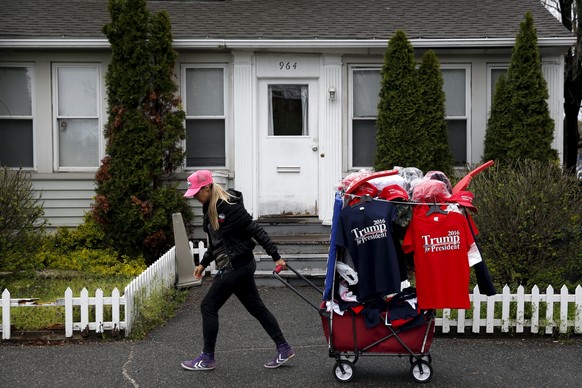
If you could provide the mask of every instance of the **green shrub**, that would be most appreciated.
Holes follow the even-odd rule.
[[[3,167],[0,171],[0,268],[5,271],[35,269],[37,263],[32,259],[38,248],[37,242],[44,232],[47,221],[44,217],[44,210],[33,188],[29,172],[21,170],[13,170]]]
[[[506,284],[513,288],[520,284],[527,288],[537,284],[542,290],[550,283],[556,288],[564,284],[571,287],[582,282],[582,190],[576,178],[556,164],[527,160],[504,166],[496,165],[476,176],[472,183],[471,189],[476,195],[475,203],[479,210],[475,217],[480,233],[478,237],[483,256],[487,262],[495,282],[501,285]]]
[[[42,267],[50,269],[79,271],[90,274],[103,275],[115,275],[138,276],[145,268],[143,257],[131,258],[120,254],[112,248],[106,245],[104,233],[90,216],[86,215],[84,223],[73,229],[65,228],[58,228],[54,234],[45,236],[41,241],[41,248],[36,257],[36,262]]]

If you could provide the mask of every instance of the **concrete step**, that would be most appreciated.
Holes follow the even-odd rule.
[[[271,236],[271,239],[277,247],[280,254],[300,255],[301,254],[324,254],[328,252],[330,239],[328,234],[310,234],[306,235],[301,235]],[[263,249],[259,244],[255,249],[255,255],[261,255],[265,253]]]
[[[290,236],[313,235],[329,235],[331,229],[329,225],[322,225],[321,221],[316,217],[281,216],[276,217],[261,217],[257,222],[271,237],[278,236]]]

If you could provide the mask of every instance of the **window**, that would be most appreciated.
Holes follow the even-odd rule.
[[[226,142],[225,87],[226,67],[208,66],[199,65],[184,67],[183,72],[183,86],[186,111],[186,167],[226,167]]]
[[[32,66],[0,65],[0,140],[0,165],[17,168],[34,168],[33,102],[32,93],[33,75]]]
[[[352,92],[352,100],[350,105],[351,129],[348,142],[351,146],[351,160],[350,164],[352,168],[357,168],[372,167],[374,163],[376,144],[376,129],[375,125],[377,117],[377,109],[379,101],[379,96],[381,84],[380,68],[358,68],[354,67],[350,73],[350,84]]]
[[[350,128],[348,141],[350,145],[351,169],[367,168],[372,167],[374,163],[376,144],[376,129],[377,109],[381,84],[381,69],[372,67],[367,68],[353,66],[351,70],[349,83],[352,91],[350,109]],[[468,151],[469,147],[469,103],[470,99],[469,84],[469,65],[443,65],[441,69],[444,81],[443,89],[446,97],[446,119],[448,127],[448,142],[456,165],[464,165],[469,159]]]
[[[448,127],[448,141],[454,160],[456,166],[464,166],[470,159],[468,152],[470,142],[469,133],[469,101],[470,96],[469,87],[469,67],[465,65],[443,65],[441,68],[444,82],[443,89],[445,93],[446,102],[445,103],[446,119]]]
[[[268,136],[305,136],[309,135],[308,120],[308,85],[268,85],[269,103],[269,123]]]
[[[54,106],[56,122],[55,130],[56,168],[61,171],[72,171],[93,170],[99,166],[100,158],[101,133],[100,128],[100,89],[99,85],[100,73],[99,67],[94,65],[56,65],[54,69],[55,83],[55,102]]]

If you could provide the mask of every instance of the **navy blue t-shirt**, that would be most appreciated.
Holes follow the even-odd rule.
[[[392,223],[396,216],[396,206],[390,202],[373,200],[359,205],[353,206],[345,205],[340,214],[336,238],[337,245],[346,248],[353,260],[355,268],[358,274],[358,282],[357,293],[358,301],[362,302],[400,291],[400,273],[397,255],[392,234]]]

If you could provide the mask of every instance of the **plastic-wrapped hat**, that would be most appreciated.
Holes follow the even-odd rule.
[[[442,181],[434,179],[428,179],[424,178],[418,182],[414,188],[412,196],[412,200],[418,202],[443,202],[451,196],[451,195],[447,188],[445,183]]]
[[[405,181],[403,177],[398,174],[384,176],[380,177],[371,179],[368,182],[376,187],[380,191],[386,187],[392,185],[397,185],[403,188],[405,187]]]
[[[448,177],[443,173],[439,171],[430,171],[425,174],[424,178],[427,179],[432,179],[439,180],[445,183],[447,189],[450,195],[451,193],[452,195],[452,186]]]
[[[410,198],[412,194],[414,187],[419,180],[423,178],[423,174],[421,170],[417,168],[413,167],[407,167],[399,170],[399,175],[404,179],[404,183],[403,187],[408,193]]]

